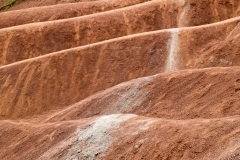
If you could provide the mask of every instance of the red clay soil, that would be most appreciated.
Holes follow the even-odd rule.
[[[0,58],[1,56],[0,66],[18,61],[43,55],[62,50],[94,43],[101,41],[124,36],[134,34],[151,31],[184,26],[183,24],[189,24],[185,26],[191,26],[195,24],[195,19],[204,16],[203,12],[201,10],[197,13],[199,17],[188,17],[188,15],[196,8],[189,6],[191,9],[185,7],[181,1],[167,1],[155,0],[157,1],[152,1],[119,9],[83,16],[72,18],[53,21],[49,21],[38,23],[33,23],[12,27],[0,29],[0,36],[2,40],[0,43]],[[227,9],[223,7],[218,10],[222,9],[234,11],[233,17],[239,14],[234,7]],[[210,18],[207,22],[212,23],[218,20],[218,18],[214,19]],[[225,12],[222,12],[222,17],[226,17]],[[206,21],[199,22],[205,25]],[[3,23],[5,24],[9,22],[8,21]],[[227,16],[228,12],[226,12]]]
[[[140,77],[148,76],[166,71],[167,61],[167,56],[172,51],[171,47],[179,48],[178,53],[179,62],[178,69],[199,68],[204,68],[204,65],[221,66],[234,66],[239,65],[239,53],[240,49],[238,45],[239,40],[239,36],[232,36],[232,38],[227,38],[229,34],[238,27],[239,18],[235,18],[230,20],[219,23],[197,27],[179,29],[178,34],[178,38],[179,44],[175,46],[168,46],[171,41],[171,30],[164,30],[134,35],[111,40],[58,52],[35,58],[11,64],[0,68],[0,81],[2,85],[0,87],[0,94],[4,101],[0,101],[0,117],[4,119],[7,118],[16,118],[35,115],[52,109],[61,108],[79,101],[97,92],[108,88],[125,81]],[[213,44],[222,51],[214,50],[202,51],[204,47],[210,48]],[[229,50],[221,50],[224,45],[216,45],[221,42],[230,48]],[[210,32],[205,36],[198,37],[204,32]],[[225,57],[226,53],[232,59]]]
[[[3,9],[2,11],[11,11],[24,9],[29,8],[44,6],[54,5],[61,4],[71,3],[82,2],[90,2],[99,1],[97,0],[16,0],[14,4],[11,6]],[[1,0],[1,1],[0,5],[3,6],[7,4],[9,4],[10,1],[8,0]]]
[[[145,2],[150,0],[133,0],[129,1],[125,0],[102,0],[100,1],[95,1],[91,3],[84,2],[78,3],[69,3],[50,6],[39,7],[24,9],[16,11],[14,11],[4,12],[0,14],[1,23],[0,24],[0,28],[4,28],[25,24],[37,22],[51,21],[56,20],[82,16],[106,11],[125,7]]]
[[[7,160],[23,159],[28,160],[37,159],[41,160],[52,159],[60,160],[73,159],[89,160],[106,159],[119,159],[136,160],[140,159],[187,160],[236,160],[240,159],[240,39],[240,0],[152,0],[116,1],[102,0],[91,2],[83,2],[25,9],[0,13],[0,136],[0,159]],[[51,1],[46,5],[61,3]],[[41,3],[30,1],[36,5]],[[22,6],[16,3],[16,8]]]
[[[176,72],[158,74],[153,76],[145,77],[132,80],[115,86],[111,88],[93,95],[77,103],[62,110],[54,111],[48,118],[43,118],[49,122],[67,120],[76,120],[80,118],[88,118],[97,115],[122,114],[134,114],[148,117],[174,119],[180,120],[199,118],[211,119],[212,118],[221,118],[233,116],[238,116],[240,113],[240,76],[240,67],[223,67],[221,68],[200,69],[192,70],[187,70]]]
[[[0,155],[1,159],[28,159],[38,159],[42,160],[47,159],[59,160],[63,159],[126,159],[130,160],[135,159],[142,159],[146,160],[151,159],[164,159],[162,160],[172,159],[176,160],[179,159],[204,160],[215,159],[239,159],[239,143],[240,121],[239,117],[231,117],[215,119],[174,120],[143,117],[134,115],[122,114],[118,115],[111,115],[73,121],[67,121],[43,124],[39,124],[20,122],[1,121],[1,151]]]

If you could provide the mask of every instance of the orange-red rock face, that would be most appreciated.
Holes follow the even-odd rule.
[[[239,140],[240,100],[240,47],[239,43],[240,39],[240,2],[236,0],[205,0],[201,1],[189,0],[176,0],[172,1],[162,0],[135,0],[130,2],[126,0],[117,1],[101,0],[102,1],[83,2],[25,9],[0,13],[0,138],[0,159],[85,159],[89,160],[96,159],[195,159],[240,159]]]

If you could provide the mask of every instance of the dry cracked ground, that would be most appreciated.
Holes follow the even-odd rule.
[[[227,160],[240,160],[240,154],[240,0],[110,0],[88,1],[62,0],[58,1],[50,0],[27,0],[23,1],[17,0],[12,7],[4,9],[0,14],[0,160],[96,160],[100,159],[109,160]]]

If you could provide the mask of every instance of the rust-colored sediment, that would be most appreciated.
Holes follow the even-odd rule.
[[[18,3],[12,8],[21,10],[1,12],[0,17],[0,147],[0,159],[42,159],[86,159],[90,160],[97,159],[153,159],[212,160],[240,159],[240,116],[240,53],[240,5],[238,0],[205,0],[201,1],[193,0],[136,0],[130,1],[124,0],[118,1],[100,0],[100,1],[59,4],[65,1],[43,3],[35,2],[26,10],[26,2]],[[37,7],[44,5],[57,4],[51,6]]]
[[[92,14],[116,9],[125,7],[149,1],[150,0],[133,0],[129,1],[123,0],[103,0],[99,1],[94,1],[90,3],[88,2],[76,3],[72,3],[60,4],[52,6],[47,6],[31,8],[23,9],[15,11],[2,12],[0,15],[1,22],[0,24],[0,28],[5,28],[13,26],[21,25],[31,23],[38,22],[51,21],[55,20],[71,18],[76,17]]]

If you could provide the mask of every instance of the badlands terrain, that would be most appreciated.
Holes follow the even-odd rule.
[[[4,8],[0,13],[0,160],[7,160],[141,160],[240,160],[240,0],[100,0],[96,1],[88,0],[79,1],[71,0],[17,0],[13,6]]]

